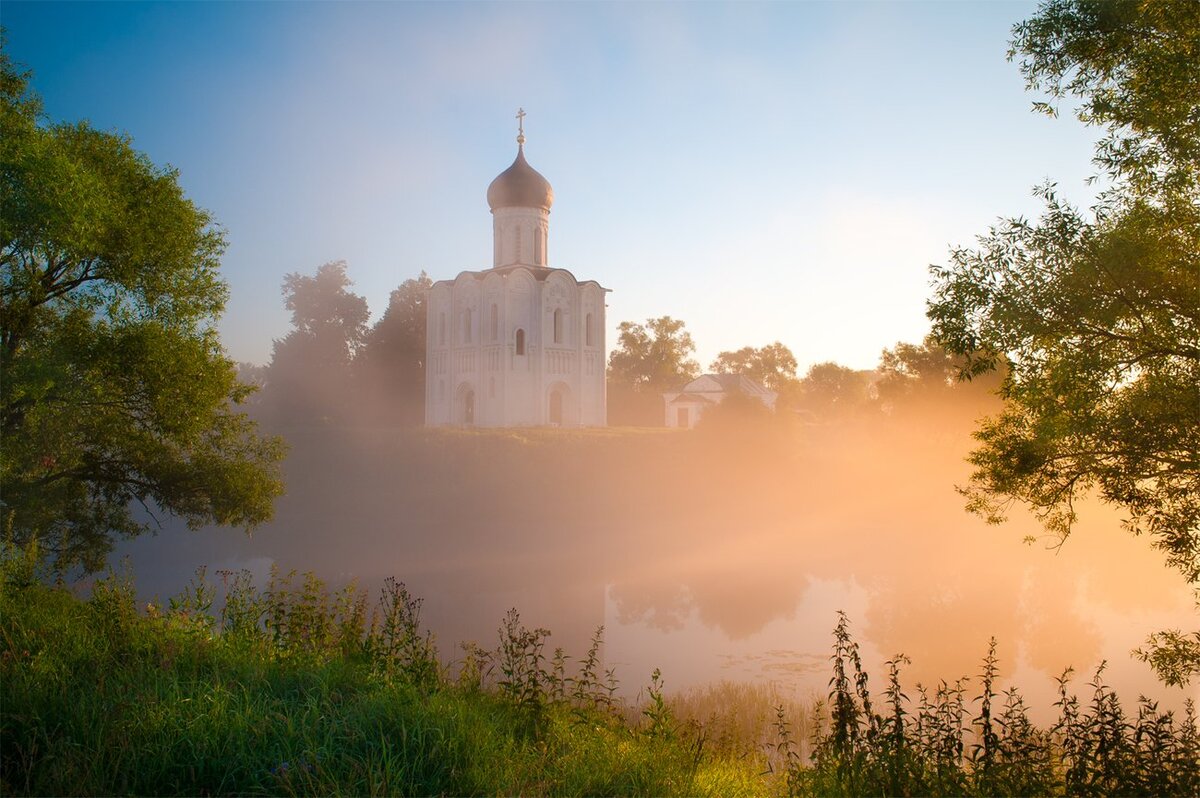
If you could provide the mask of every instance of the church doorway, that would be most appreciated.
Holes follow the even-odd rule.
[[[475,422],[476,403],[474,390],[469,383],[464,383],[458,388],[456,399],[456,422],[465,426],[473,426]]]
[[[577,408],[572,400],[570,387],[561,381],[551,386],[547,395],[547,422],[554,426],[578,426]]]

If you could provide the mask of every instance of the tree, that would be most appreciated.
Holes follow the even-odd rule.
[[[790,438],[781,422],[785,418],[778,415],[756,398],[737,391],[731,391],[717,404],[706,408],[696,428],[702,437],[719,445],[728,454],[738,451],[752,452],[760,458],[767,449],[786,447]]]
[[[413,426],[422,423],[424,416],[424,402],[427,310],[426,296],[433,283],[423,270],[418,277],[406,280],[395,290],[391,292],[389,305],[383,316],[367,334],[355,361],[358,377],[364,386],[364,390],[376,406],[376,415],[386,420]]]
[[[619,326],[618,345],[609,357],[609,380],[631,387],[635,390],[655,392],[669,390],[695,378],[699,372],[699,365],[690,355],[696,348],[684,322],[666,316],[647,320],[646,325],[623,321]]]
[[[312,277],[293,272],[285,276],[282,291],[287,309],[292,311],[293,333],[312,340],[321,366],[343,367],[349,364],[366,338],[369,309],[364,298],[347,290],[354,282],[348,278],[346,261],[336,261],[323,264]]]
[[[721,352],[709,367],[715,373],[741,374],[756,381],[778,394],[785,403],[789,403],[795,393],[798,383],[796,376],[797,362],[789,348],[778,341],[757,349],[748,346],[733,352]]]
[[[282,287],[286,307],[292,311],[293,330],[281,340],[275,341],[267,378],[267,393],[276,415],[285,423],[309,423],[346,418],[351,391],[351,363],[366,337],[369,309],[364,298],[347,290],[353,285],[347,274],[347,265],[343,260],[323,264],[313,276],[291,273],[285,276]]]
[[[899,342],[891,349],[882,350],[878,368],[879,378],[876,384],[877,397],[886,412],[892,412],[907,405],[928,405],[943,412],[951,399],[966,399],[973,413],[981,399],[994,392],[1000,387],[1004,371],[1003,364],[998,364],[996,369],[986,375],[978,375],[966,384],[958,379],[966,359],[945,349],[931,334],[919,344]]]
[[[1051,0],[1031,20],[1015,27],[1012,56],[1022,55],[1021,68],[1031,88],[1047,90],[1051,98],[1078,97],[1081,120],[1106,127],[1094,159],[1111,185],[1086,215],[1059,198],[1052,184],[1038,189],[1047,209],[1035,224],[1019,218],[1000,222],[972,249],[954,250],[949,267],[933,269],[935,291],[927,309],[938,341],[965,360],[960,374],[968,379],[1003,365],[1009,368],[1001,389],[1005,409],[980,426],[972,480],[965,489],[971,509],[999,522],[1013,501],[1030,505],[1049,531],[1065,540],[1075,520],[1074,500],[1090,491],[1127,512],[1129,529],[1146,535],[1193,584],[1200,584],[1200,258],[1200,7],[1192,2],[1096,2]],[[1177,684],[1200,671],[1200,656],[1157,672]]]
[[[1084,123],[1106,127],[1106,136],[1097,143],[1095,162],[1108,176],[1127,181],[1136,192],[1152,192],[1163,187],[1194,190],[1200,166],[1200,120],[1196,98],[1200,96],[1200,70],[1197,65],[1200,36],[1200,6],[1189,0],[1047,0],[1033,18],[1015,26],[1008,58],[1022,57],[1020,67],[1029,89],[1048,93],[1049,101],[1034,102],[1035,110],[1056,117],[1057,101],[1070,98],[1078,100],[1076,115]]]
[[[847,415],[865,407],[869,399],[867,392],[870,372],[857,371],[832,362],[814,364],[798,383],[796,405],[798,409],[806,411],[819,419],[827,419]]]
[[[677,388],[699,374],[699,365],[690,355],[696,347],[683,322],[666,316],[648,320],[645,325],[626,321],[619,325],[618,346],[610,355],[608,371],[608,401],[609,423],[616,425],[663,425],[662,392]]]
[[[235,408],[253,390],[238,381],[235,364],[225,356],[214,327],[228,294],[217,269],[226,240],[207,215],[184,196],[175,170],[158,168],[133,148],[128,137],[97,131],[86,124],[46,123],[27,80],[0,48],[0,372],[0,427],[4,436],[0,464],[0,512],[11,540],[19,546],[36,539],[61,567],[100,568],[115,536],[134,536],[149,526],[130,511],[133,503],[181,516],[192,528],[209,523],[251,527],[272,517],[273,500],[284,491],[278,470],[284,447],[278,439],[260,437],[247,417]]]

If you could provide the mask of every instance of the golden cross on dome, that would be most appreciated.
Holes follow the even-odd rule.
[[[523,109],[519,107],[516,117],[518,119],[519,127],[518,143],[523,145],[525,138],[523,132],[523,120],[527,113]]]

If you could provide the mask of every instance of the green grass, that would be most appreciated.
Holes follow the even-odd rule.
[[[331,595],[311,576],[298,585],[281,574],[261,593],[239,575],[225,575],[229,595],[221,612],[212,612],[213,587],[201,580],[168,607],[138,611],[129,582],[116,577],[99,582],[87,601],[31,578],[9,559],[0,589],[0,792],[7,794],[218,795],[431,795],[750,795],[763,793],[759,762],[707,752],[695,734],[663,717],[658,723],[627,723],[602,686],[550,673],[516,615],[506,643],[517,646],[509,663],[485,651],[477,670],[453,675],[441,667],[419,624],[420,603],[394,584],[372,612],[352,592]]]
[[[872,690],[844,615],[835,630],[828,704],[797,706],[769,688],[726,684],[669,698],[656,670],[641,705],[632,707],[614,698],[615,683],[599,659],[602,629],[579,659],[544,651],[548,631],[524,627],[515,609],[501,623],[496,647],[468,646],[451,666],[443,665],[420,621],[421,601],[390,581],[372,606],[353,586],[331,593],[315,576],[273,573],[265,590],[256,588],[246,572],[221,572],[215,585],[203,573],[165,606],[136,607],[131,579],[114,574],[96,582],[87,601],[38,577],[36,554],[0,549],[0,795],[650,795],[775,796],[940,795],[1200,795],[1200,739],[1192,704],[1180,719],[1142,698],[1129,716],[1097,671],[1082,701],[1071,691],[1068,672],[1060,682],[1059,722],[1045,731],[1032,725],[1016,689],[998,693],[994,643],[977,675],[906,696],[901,689],[902,656],[891,661],[883,688]]]

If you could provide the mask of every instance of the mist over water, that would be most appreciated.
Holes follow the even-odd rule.
[[[129,556],[143,598],[178,594],[197,567],[251,569],[264,586],[269,568],[312,570],[335,587],[353,579],[373,593],[391,575],[425,599],[423,620],[434,630],[443,660],[456,660],[463,639],[491,647],[505,610],[516,606],[527,626],[551,629],[550,645],[581,657],[596,626],[606,625],[606,664],[616,667],[625,695],[635,695],[654,667],[661,667],[670,690],[721,680],[772,682],[803,697],[826,692],[830,635],[839,608],[848,612],[876,687],[882,683],[882,661],[901,651],[911,659],[904,681],[929,685],[977,673],[990,636],[997,638],[1002,678],[1018,686],[1037,710],[1052,710],[1054,678],[1071,665],[1080,694],[1099,661],[1108,659],[1107,680],[1127,702],[1144,693],[1172,708],[1194,691],[1164,689],[1129,653],[1152,631],[1195,624],[1191,591],[1148,542],[1122,531],[1118,511],[1085,504],[1075,534],[1056,552],[1033,519],[1015,510],[1009,523],[994,527],[967,513],[953,487],[966,481],[974,420],[989,407],[974,396],[916,403],[893,412],[806,424],[762,419],[683,432],[645,429],[427,430],[345,426],[280,428],[292,447],[285,469],[288,488],[273,522],[249,538],[235,530],[184,531],[179,524],[122,545],[116,556]]]

